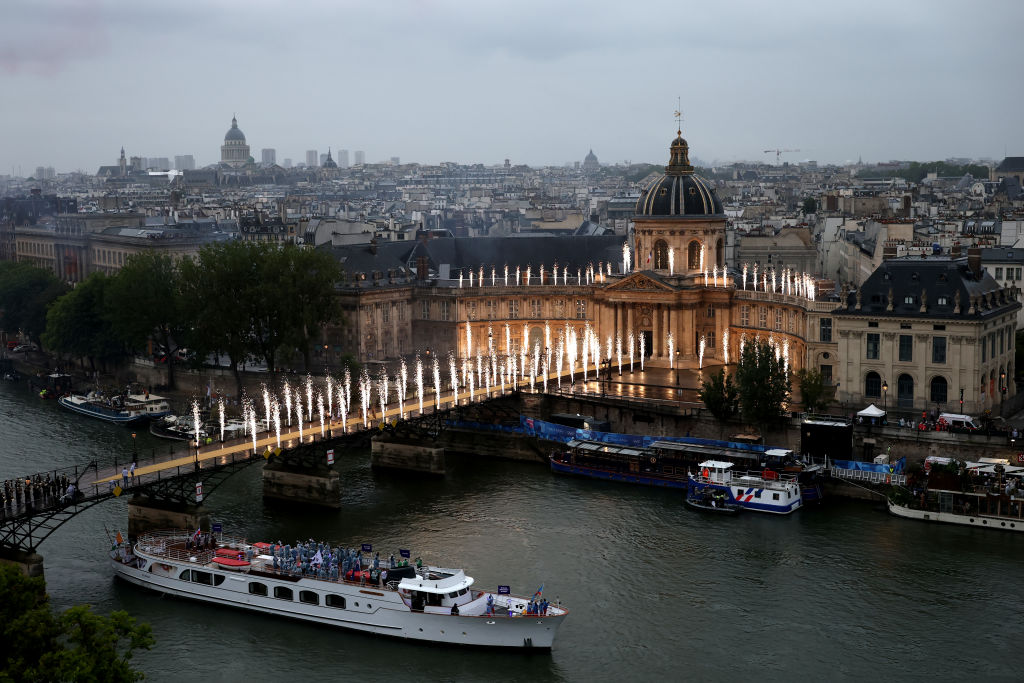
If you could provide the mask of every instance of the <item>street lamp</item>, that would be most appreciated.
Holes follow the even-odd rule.
[[[882,386],[883,394],[883,409],[886,410],[887,408],[887,396],[888,386],[887,382],[883,380]]]

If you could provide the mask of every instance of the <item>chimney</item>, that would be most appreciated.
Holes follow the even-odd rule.
[[[369,246],[369,250],[371,254],[376,255],[378,252],[378,244],[376,239],[371,239]]]
[[[962,248],[960,244],[954,244],[951,248],[951,257],[954,259],[960,258],[962,255]]]
[[[968,266],[974,277],[980,279],[982,275],[981,258],[981,248],[976,246],[970,246],[967,251]]]
[[[887,260],[896,258],[897,250],[895,246],[883,246],[882,260]]]
[[[428,261],[426,257],[422,256],[417,259],[417,279],[423,281],[427,280],[428,276]]]

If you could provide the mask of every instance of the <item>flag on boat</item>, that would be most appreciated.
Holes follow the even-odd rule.
[[[116,541],[119,546],[123,543],[123,538],[119,530],[116,533]]]
[[[544,584],[542,583],[538,590],[534,593],[534,597],[538,598],[542,596],[542,593],[544,588]]]
[[[322,553],[319,549],[313,559],[312,557],[311,564],[317,567],[323,563],[323,558]]]
[[[193,543],[197,543],[199,539],[201,533],[201,529],[197,528],[196,532],[193,534],[192,539],[191,539]]]

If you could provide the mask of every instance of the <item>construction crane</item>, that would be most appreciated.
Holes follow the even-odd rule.
[[[791,153],[800,152],[800,149],[769,149],[764,151],[764,153],[775,153],[777,160],[777,165],[781,165],[781,153]]]

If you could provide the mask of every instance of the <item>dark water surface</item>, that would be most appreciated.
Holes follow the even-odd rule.
[[[114,581],[107,565],[105,528],[126,528],[126,501],[107,501],[73,519],[41,545],[50,597],[58,609],[86,601],[102,612],[122,608],[152,625],[158,645],[134,660],[151,681],[375,681],[454,680],[462,681],[815,680],[1022,679],[1020,643],[1024,641],[1024,537],[978,530],[930,525],[892,518],[869,505],[834,501],[784,518],[751,512],[734,519],[710,518],[684,509],[679,493],[555,476],[538,464],[450,458],[447,478],[433,481],[371,472],[367,453],[345,453],[338,464],[345,490],[342,510],[329,512],[262,503],[258,464],[227,481],[206,502],[212,520],[252,540],[315,538],[347,546],[369,541],[384,554],[406,546],[429,562],[465,567],[480,586],[511,585],[514,593],[530,594],[543,582],[546,595],[571,609],[550,654],[533,655],[418,645],[169,598]],[[131,430],[69,413],[53,402],[41,401],[20,384],[1,383],[0,392],[0,479],[96,459],[106,464],[131,452]],[[168,444],[140,432],[139,451]]]

